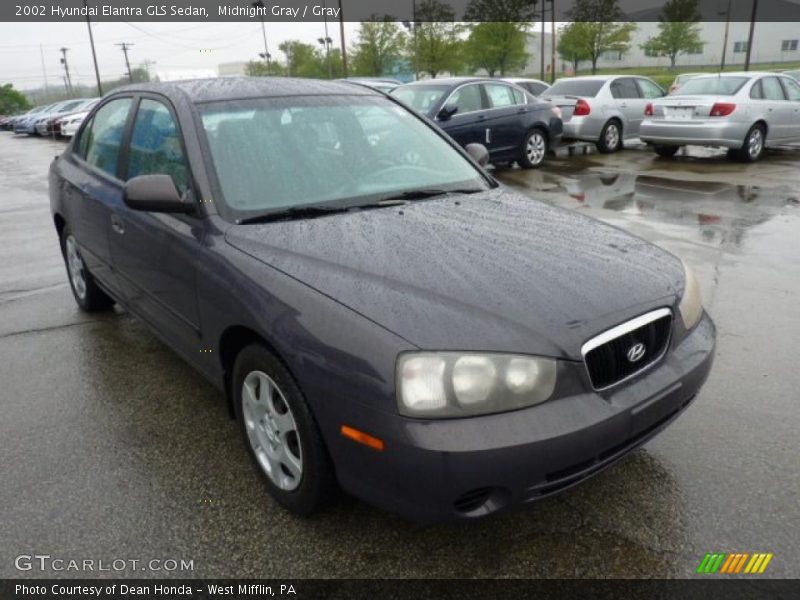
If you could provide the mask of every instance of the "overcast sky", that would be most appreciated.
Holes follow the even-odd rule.
[[[219,63],[255,60],[264,49],[260,22],[251,22],[204,23],[92,23],[101,78],[114,79],[126,74],[123,52],[115,43],[126,42],[135,44],[129,51],[132,68],[146,60],[155,61],[150,72],[210,69],[215,72]],[[49,86],[63,85],[63,68],[60,63],[60,46],[71,48],[67,55],[73,83],[93,84],[95,79],[86,23],[4,23],[0,24],[0,83],[12,82],[19,90],[43,86],[44,78],[40,43],[44,54],[44,66]],[[273,57],[284,58],[276,47],[286,39],[299,39],[308,43],[316,43],[316,39],[324,35],[324,23],[268,23],[266,29],[268,46]],[[328,22],[328,30],[336,48],[339,43],[339,22]],[[354,38],[358,23],[345,23],[348,45]]]

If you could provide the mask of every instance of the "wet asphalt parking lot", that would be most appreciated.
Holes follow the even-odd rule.
[[[66,559],[192,559],[193,572],[85,572],[83,576],[298,577],[690,577],[706,552],[774,552],[766,577],[800,577],[800,374],[796,348],[800,335],[800,149],[781,149],[754,166],[728,162],[720,151],[694,150],[670,162],[637,145],[611,157],[562,151],[540,171],[496,170],[501,181],[537,199],[597,217],[645,238],[687,259],[699,276],[707,309],[719,327],[716,363],[707,384],[689,410],[659,436],[618,465],[563,494],[518,511],[479,522],[420,528],[347,497],[313,519],[289,517],[268,498],[217,392],[134,319],[120,310],[100,316],[81,315],[72,299],[50,217],[47,190],[47,165],[64,143],[0,133],[0,477],[0,577],[77,576],[77,572],[17,571],[13,559],[20,554],[45,554]]]

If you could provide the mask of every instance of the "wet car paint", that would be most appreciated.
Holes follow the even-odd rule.
[[[0,434],[9,465],[0,494],[0,534],[7,549],[42,548],[53,554],[156,556],[174,554],[195,559],[194,576],[377,577],[692,576],[704,553],[719,548],[763,549],[776,554],[765,576],[797,577],[800,564],[796,429],[798,424],[794,346],[800,327],[795,298],[800,291],[797,231],[800,224],[796,175],[800,152],[785,149],[752,166],[730,165],[722,154],[698,152],[668,163],[633,149],[610,157],[560,155],[552,170],[528,173],[514,169],[496,173],[504,182],[552,204],[589,213],[640,235],[686,258],[697,269],[707,304],[719,326],[718,359],[697,403],[670,429],[621,464],[573,490],[526,510],[478,523],[417,530],[404,521],[347,498],[313,521],[290,518],[265,498],[217,392],[134,319],[123,313],[87,318],[73,306],[50,225],[44,177],[50,158],[64,146],[45,140],[14,140],[10,134],[0,137],[0,245],[9,260],[0,264],[0,375],[3,382]],[[682,181],[693,178],[758,188],[750,202],[728,199],[722,208],[741,217],[703,225],[688,205],[677,211],[668,194],[653,199],[654,209],[634,212],[579,205],[561,186],[562,175],[577,180],[599,174],[610,177],[623,172]],[[10,560],[1,562],[0,575],[19,576]],[[253,535],[253,529],[281,534]]]

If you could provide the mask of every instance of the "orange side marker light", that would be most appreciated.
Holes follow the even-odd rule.
[[[342,435],[356,442],[367,446],[377,451],[384,451],[384,441],[346,425],[342,425],[341,430]]]

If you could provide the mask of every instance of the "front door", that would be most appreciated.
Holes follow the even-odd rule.
[[[615,80],[610,87],[612,95],[615,99],[615,103],[617,108],[623,116],[625,121],[623,125],[623,137],[629,138],[638,136],[641,124],[644,118],[644,113],[646,102],[641,96],[639,89],[634,78],[624,77]]]
[[[516,157],[520,152],[522,142],[526,134],[525,125],[525,117],[529,108],[527,104],[524,92],[504,83],[483,83],[489,103],[487,125],[489,132],[487,147],[493,157],[506,156],[512,155]]]
[[[161,335],[191,358],[196,358],[200,349],[200,328],[195,279],[202,235],[202,221],[194,216],[154,213],[131,209],[123,204],[113,212],[110,239],[112,260],[129,306],[143,318],[150,322]],[[125,181],[139,175],[166,174],[171,176],[180,193],[191,194],[191,179],[181,134],[174,114],[164,99],[141,97],[136,112],[122,170]]]
[[[446,101],[444,105],[453,105],[457,107],[457,112],[447,120],[439,121],[439,125],[462,147],[470,143],[480,143],[485,144],[484,135],[486,116],[486,104],[479,84],[468,84],[460,87],[454,91]]]

